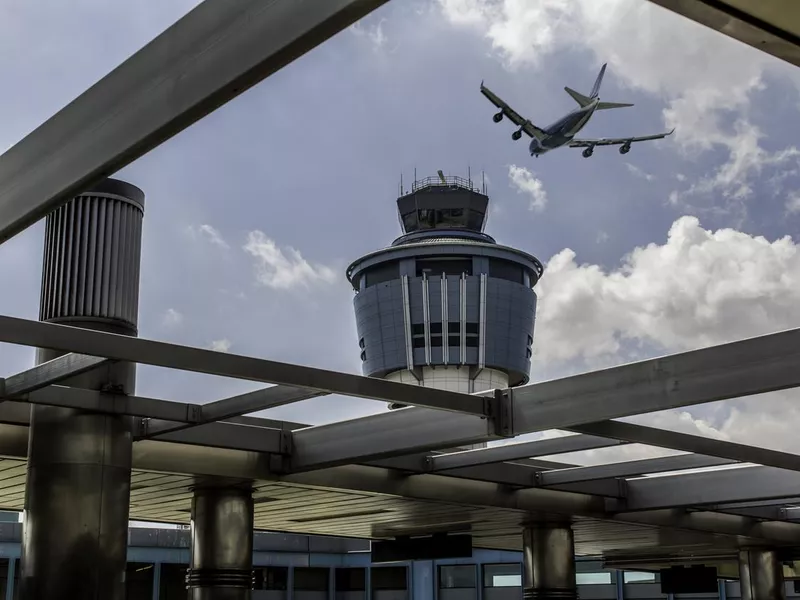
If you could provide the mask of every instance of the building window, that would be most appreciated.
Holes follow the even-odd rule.
[[[421,278],[424,274],[430,277],[439,277],[444,274],[445,275],[461,276],[463,274],[472,275],[472,258],[458,258],[448,259],[439,258],[435,259],[416,259],[416,276]]]
[[[439,580],[439,589],[471,589],[476,587],[476,569],[475,565],[441,565],[438,570]]]
[[[628,571],[624,571],[624,583],[648,583],[655,582],[656,578],[655,573],[646,572]]]
[[[509,563],[507,564],[487,564],[483,565],[483,584],[484,588],[512,587],[522,587],[522,582],[521,563]]]
[[[576,574],[576,583],[579,585],[587,585],[610,584],[612,583],[612,576],[611,572],[580,572]]]

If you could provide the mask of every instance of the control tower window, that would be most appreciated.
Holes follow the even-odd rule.
[[[505,260],[491,259],[489,266],[489,276],[495,278],[511,281],[515,283],[524,284],[523,268],[519,265],[510,261]]]
[[[468,275],[472,275],[472,259],[464,259],[460,258],[450,259],[418,259],[416,262],[416,271],[418,278],[425,274],[429,277],[439,277],[443,274],[448,275],[461,276],[464,272]]]
[[[366,287],[370,287],[378,284],[400,279],[399,268],[399,263],[397,262],[379,265],[365,272]]]

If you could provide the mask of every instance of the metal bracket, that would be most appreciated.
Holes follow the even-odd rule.
[[[291,456],[293,449],[293,435],[291,431],[285,430],[281,430],[280,433],[279,443],[280,449],[281,454],[287,456]]]
[[[511,438],[515,437],[513,418],[513,399],[511,387],[504,389],[495,389],[493,398],[486,398],[490,404],[488,414],[493,423],[495,435],[505,438]]]

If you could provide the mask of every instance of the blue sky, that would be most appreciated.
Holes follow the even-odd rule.
[[[120,172],[147,193],[140,319],[141,336],[352,372],[360,369],[346,265],[357,256],[388,244],[399,233],[394,203],[401,172],[406,181],[442,170],[449,174],[486,173],[493,208],[487,230],[500,242],[530,251],[549,265],[541,284],[533,379],[541,379],[797,326],[800,295],[800,259],[795,242],[800,216],[800,153],[795,147],[800,81],[794,68],[641,0],[395,0]],[[10,146],[192,7],[193,0],[163,0],[157,3],[108,3],[97,0],[11,0],[0,6],[0,72],[6,92],[0,99],[0,149]],[[481,80],[536,124],[547,125],[575,105],[562,87],[588,92],[602,62],[610,63],[600,95],[604,100],[636,103],[634,107],[597,114],[582,136],[640,135],[678,128],[667,141],[638,144],[624,157],[614,149],[598,149],[590,160],[567,148],[532,160],[523,141],[513,142],[509,123],[493,124],[493,108],[478,91]],[[661,426],[799,450],[793,431],[800,417],[788,393],[648,417]],[[2,313],[36,319],[42,242],[41,223],[0,247],[0,278],[15,283],[0,303]],[[251,384],[142,367],[138,394],[202,402],[252,389]],[[307,422],[339,420],[383,409],[381,404],[328,397],[272,411],[269,416]],[[0,345],[1,375],[29,367],[32,351]]]

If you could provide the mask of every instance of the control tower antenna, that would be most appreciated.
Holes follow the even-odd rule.
[[[487,191],[485,179],[485,171],[482,170],[482,193],[485,195],[487,195]]]
[[[471,167],[468,163],[468,179],[471,190],[473,188],[471,176]]]

